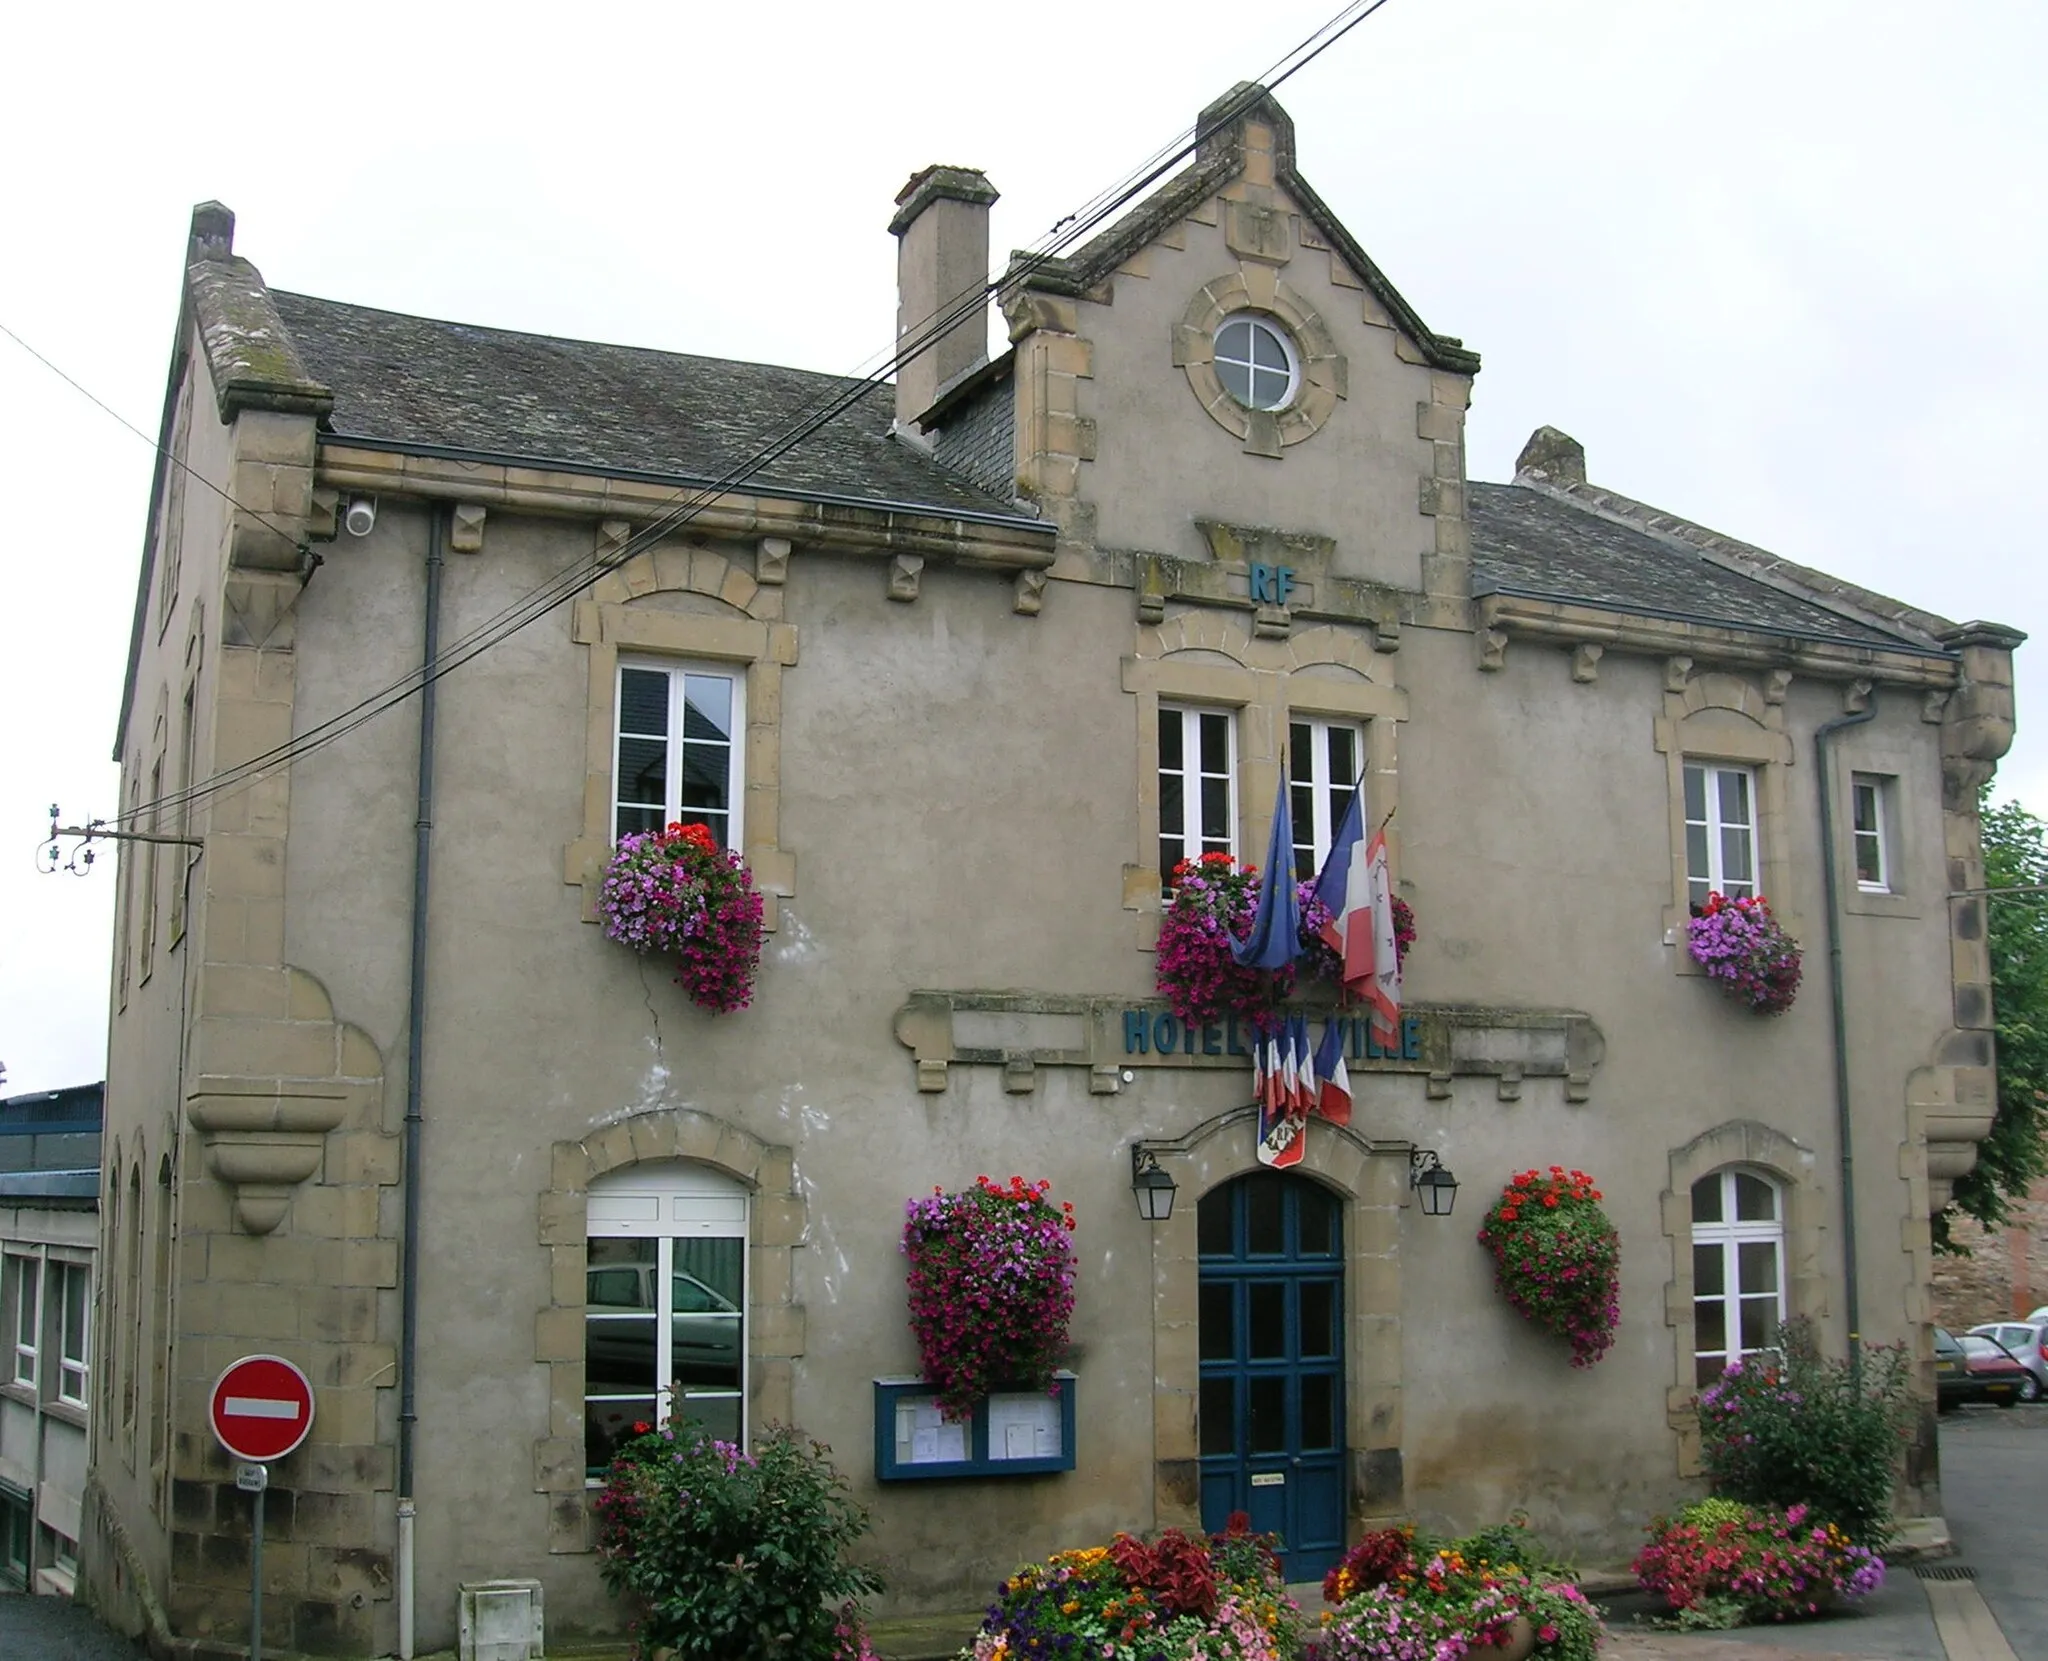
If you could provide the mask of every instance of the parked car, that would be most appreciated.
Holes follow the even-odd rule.
[[[1992,1401],[2007,1409],[2019,1400],[2021,1387],[2031,1376],[2020,1362],[1993,1339],[1973,1334],[1959,1340],[1941,1327],[1934,1328],[1938,1408],[1946,1409],[1969,1401]]]
[[[2048,1305],[2044,1305],[2033,1310],[2024,1318],[2030,1323],[2048,1323]]]
[[[2015,1356],[2027,1369],[2030,1376],[2028,1383],[2022,1386],[2020,1400],[2028,1402],[2039,1400],[2048,1389],[2048,1346],[2048,1321],[1983,1323],[1970,1329],[1970,1334],[1992,1338]]]

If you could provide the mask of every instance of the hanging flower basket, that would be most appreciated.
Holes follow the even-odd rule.
[[[1045,1197],[1050,1185],[1013,1176],[1005,1186],[980,1175],[971,1189],[907,1201],[901,1248],[908,1259],[910,1323],[920,1351],[923,1378],[936,1389],[941,1412],[950,1420],[967,1419],[978,1402],[996,1389],[1055,1390],[1054,1373],[1067,1347],[1068,1324],[1075,1304],[1072,1205],[1055,1206]]]
[[[1190,1027],[1207,1026],[1232,1015],[1263,1032],[1275,1029],[1279,1002],[1292,990],[1295,972],[1290,968],[1276,973],[1237,965],[1231,954],[1231,939],[1249,936],[1257,907],[1259,872],[1255,865],[1240,865],[1228,853],[1212,852],[1178,864],[1172,873],[1173,893],[1164,915],[1157,946],[1156,985],[1179,1019]]]
[[[704,825],[671,823],[664,831],[621,837],[604,875],[599,903],[606,936],[643,954],[671,956],[678,962],[676,979],[699,1005],[715,1013],[733,1012],[750,1004],[759,963],[763,926],[763,902],[743,857],[720,847]]]
[[[1514,1175],[1488,1214],[1478,1238],[1496,1259],[1496,1286],[1526,1319],[1569,1340],[1574,1367],[1590,1367],[1611,1347],[1618,1322],[1619,1244],[1617,1232],[1599,1203],[1603,1195],[1586,1173],[1551,1165],[1546,1173],[1531,1169]]]
[[[1295,988],[1298,974],[1337,987],[1342,981],[1342,962],[1321,935],[1333,916],[1318,897],[1314,880],[1298,883],[1300,964],[1275,972],[1239,966],[1231,954],[1231,940],[1250,936],[1258,903],[1259,867],[1238,864],[1230,854],[1213,852],[1177,865],[1172,875],[1174,890],[1162,922],[1157,949],[1156,988],[1184,1024],[1198,1028],[1233,1016],[1260,1032],[1276,1031],[1284,1002]],[[1392,901],[1398,959],[1402,959],[1417,936],[1412,909],[1397,896]]]
[[[1689,953],[1728,994],[1760,1014],[1773,1015],[1789,1010],[1795,999],[1801,978],[1802,954],[1798,945],[1780,926],[1762,895],[1732,899],[1714,891],[1686,926]]]

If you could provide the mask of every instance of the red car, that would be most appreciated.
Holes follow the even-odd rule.
[[[2019,1399],[2024,1402],[2036,1401],[2048,1392],[2048,1321],[2011,1321],[1987,1323],[1970,1328],[1970,1335],[1992,1338],[2019,1360],[2032,1376],[2032,1388],[2023,1385]]]
[[[1957,1340],[1938,1326],[1934,1333],[1938,1405],[1945,1408],[1965,1401],[1990,1400],[2007,1409],[2015,1405],[2032,1376],[2022,1363],[1993,1339],[1972,1334]]]

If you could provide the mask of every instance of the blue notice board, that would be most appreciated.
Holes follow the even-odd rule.
[[[1055,1373],[1056,1394],[1041,1391],[997,1392],[979,1402],[968,1421],[947,1421],[940,1413],[933,1387],[915,1375],[874,1379],[875,1472],[878,1481],[896,1481],[1017,1476],[1069,1471],[1075,1468],[1077,1381],[1072,1371]]]

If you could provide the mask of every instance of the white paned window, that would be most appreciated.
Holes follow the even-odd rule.
[[[1885,780],[1872,775],[1856,774],[1852,780],[1852,840],[1858,888],[1863,892],[1886,893],[1892,889],[1888,842]]]
[[[1234,715],[1222,710],[1163,705],[1159,708],[1159,858],[1162,883],[1170,889],[1177,864],[1209,852],[1236,853],[1235,830],[1237,821],[1235,731]]]
[[[1226,319],[1215,332],[1213,364],[1220,383],[1233,399],[1252,410],[1275,410],[1283,408],[1292,400],[1298,381],[1298,364],[1294,347],[1285,332],[1269,319],[1251,314],[1239,314]]]
[[[623,661],[618,670],[614,764],[614,836],[660,830],[669,823],[704,823],[723,848],[743,848],[744,673],[732,669],[689,664]]]
[[[60,1400],[82,1409],[87,1407],[90,1370],[91,1276],[88,1265],[67,1262],[50,1264],[51,1293],[59,1327],[59,1363],[57,1371],[57,1395]]]
[[[691,1163],[636,1166],[597,1181],[589,1194],[586,1287],[586,1468],[590,1477],[601,1477],[618,1446],[632,1437],[635,1425],[659,1425],[678,1412],[726,1440],[742,1442],[745,1434],[747,1194],[739,1182]]]
[[[1745,766],[1687,761],[1683,767],[1689,904],[1702,907],[1711,891],[1733,899],[1753,896],[1757,892],[1756,779],[1754,770]]]
[[[1773,1346],[1786,1315],[1783,1192],[1776,1182],[1758,1172],[1729,1167],[1699,1180],[1692,1188],[1695,1365],[1697,1383],[1704,1386],[1745,1355]]]
[[[34,1387],[37,1383],[37,1362],[41,1324],[41,1264],[37,1258],[9,1253],[0,1266],[0,1312],[4,1312],[6,1333],[9,1341],[8,1362],[5,1378],[9,1382]]]
[[[1300,717],[1290,723],[1289,766],[1296,881],[1313,880],[1327,858],[1364,770],[1364,734],[1358,724]]]

